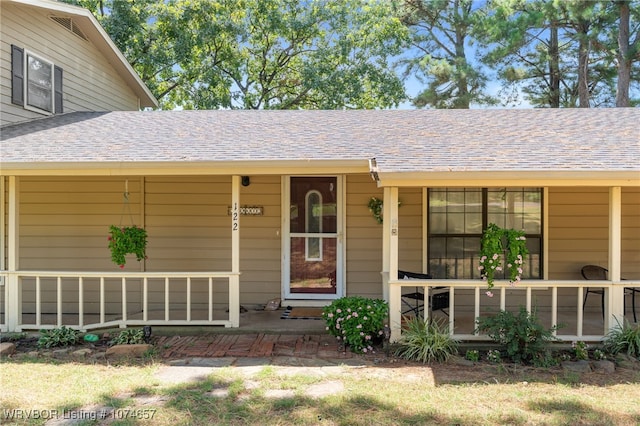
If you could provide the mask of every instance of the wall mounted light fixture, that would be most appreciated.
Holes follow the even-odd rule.
[[[242,176],[241,179],[241,184],[246,187],[250,185],[250,177],[248,176]]]

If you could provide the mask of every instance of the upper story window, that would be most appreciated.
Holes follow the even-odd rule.
[[[429,273],[435,278],[472,279],[481,277],[478,270],[480,245],[483,230],[490,222],[504,228],[511,228],[525,231],[529,253],[524,269],[524,278],[542,279],[542,188],[430,188],[428,198],[428,255]]]
[[[48,114],[63,113],[62,86],[63,77],[62,68],[56,66],[50,61],[34,53],[12,45],[12,103],[22,106],[27,109]]]

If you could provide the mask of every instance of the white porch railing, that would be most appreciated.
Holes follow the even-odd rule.
[[[57,328],[63,325],[84,331],[92,329],[117,326],[122,328],[135,325],[220,325],[226,327],[238,327],[240,306],[239,301],[239,273],[225,272],[187,272],[183,273],[153,272],[110,273],[102,272],[20,271],[15,273],[0,272],[4,303],[4,314],[0,328],[3,332]],[[149,286],[152,281],[163,285],[163,289],[154,293],[162,295],[163,311],[162,319],[150,319],[150,291]],[[192,319],[192,284],[195,280],[205,284],[205,290],[200,289],[198,302],[199,306],[206,305],[206,319]],[[35,312],[28,316],[35,318],[33,322],[24,322],[22,309],[26,291],[24,284],[30,281],[30,297],[28,303],[35,308]],[[43,316],[51,316],[51,312],[43,313],[43,306],[46,302],[47,306],[55,305],[55,324],[43,323]],[[85,285],[88,281],[98,288],[98,296],[89,301],[85,294]],[[214,308],[216,304],[227,308],[226,319],[214,319]],[[184,307],[184,319],[174,319],[175,312],[172,306],[175,302]],[[134,316],[129,313],[128,299],[134,296],[139,307]],[[98,311],[86,312],[85,303],[98,304]],[[68,320],[63,321],[63,316],[68,317],[71,310],[78,320],[70,324]],[[171,300],[171,290],[186,300],[178,302]],[[50,296],[45,303],[42,295],[46,291],[50,294],[55,290],[55,302]],[[215,299],[214,294],[218,292],[229,296],[224,300]],[[107,281],[111,298],[107,297]],[[206,302],[202,303],[203,294],[207,295]],[[114,282],[119,283],[119,288],[114,288]],[[182,285],[177,291],[175,285]],[[68,307],[77,306],[73,310]],[[226,280],[225,284],[219,283]]]
[[[513,286],[507,281],[496,281],[492,298],[486,295],[486,282],[480,280],[404,279],[388,280],[388,274],[384,273],[383,278],[389,284],[390,306],[390,323],[393,341],[400,336],[402,319],[403,305],[400,295],[413,292],[417,286],[425,294],[429,294],[431,289],[438,287],[446,287],[449,291],[449,307],[447,311],[450,334],[455,338],[461,340],[490,340],[489,336],[480,334],[476,331],[478,318],[483,314],[487,314],[487,304],[496,309],[504,310],[508,307],[512,310],[517,310],[518,305],[523,305],[530,313],[534,307],[538,312],[538,318],[542,319],[539,306],[535,306],[534,297],[544,292],[547,302],[544,307],[545,315],[550,316],[550,326],[562,324],[561,318],[570,318],[576,333],[562,334],[562,328],[554,333],[561,341],[601,341],[616,322],[623,323],[624,300],[617,300],[616,295],[629,298],[624,294],[623,287],[640,287],[640,280],[610,281],[580,280],[540,281],[526,280]],[[584,296],[587,287],[606,289],[605,312],[591,313],[591,317],[602,320],[602,333],[583,334],[585,327],[585,313],[583,309]],[[473,313],[467,312],[465,316],[472,321],[472,332],[457,333],[457,318],[462,319],[463,314],[458,315],[455,309],[463,307],[456,303],[456,295],[464,292],[467,298],[472,296],[473,302],[464,304],[464,308],[473,308]],[[424,310],[425,320],[430,316],[428,299],[421,301],[426,309]],[[570,295],[564,295],[559,298],[558,290],[573,289]],[[631,316],[631,300],[626,305],[626,310]],[[559,307],[562,300],[562,311]],[[621,315],[614,314],[621,311]]]

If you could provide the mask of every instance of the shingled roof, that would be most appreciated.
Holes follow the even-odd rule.
[[[180,166],[238,164],[258,166],[276,162],[280,165],[279,173],[286,173],[285,165],[298,166],[312,162],[331,162],[338,171],[342,164],[361,164],[364,171],[371,165],[380,176],[468,176],[479,173],[568,173],[574,177],[585,176],[640,180],[640,109],[620,108],[613,109],[457,110],[260,111],[232,111],[76,112],[1,128],[0,171],[3,175],[19,174],[34,168],[40,170],[68,168],[135,168],[146,163],[169,168]]]

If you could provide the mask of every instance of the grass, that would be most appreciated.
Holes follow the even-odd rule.
[[[375,424],[396,425],[425,424],[496,425],[503,424],[526,425],[536,424],[559,425],[571,424],[632,425],[640,423],[640,373],[636,372],[626,381],[596,385],[583,384],[575,375],[549,375],[540,381],[528,370],[506,371],[494,369],[490,381],[486,378],[465,383],[457,382],[447,375],[451,367],[444,365],[389,364],[382,367],[283,367],[272,365],[247,370],[237,367],[215,368],[204,381],[178,384],[162,382],[154,375],[164,366],[158,364],[109,366],[74,363],[58,363],[29,360],[3,360],[0,366],[0,407],[2,416],[7,409],[68,410],[99,405],[117,406],[120,417],[114,424],[121,425],[146,424],[162,425],[366,425]],[[342,383],[340,391],[316,398],[309,394],[308,389],[328,384]],[[6,420],[3,416],[0,423],[17,424],[45,424],[43,419]],[[97,420],[88,420],[81,424],[98,424]]]

